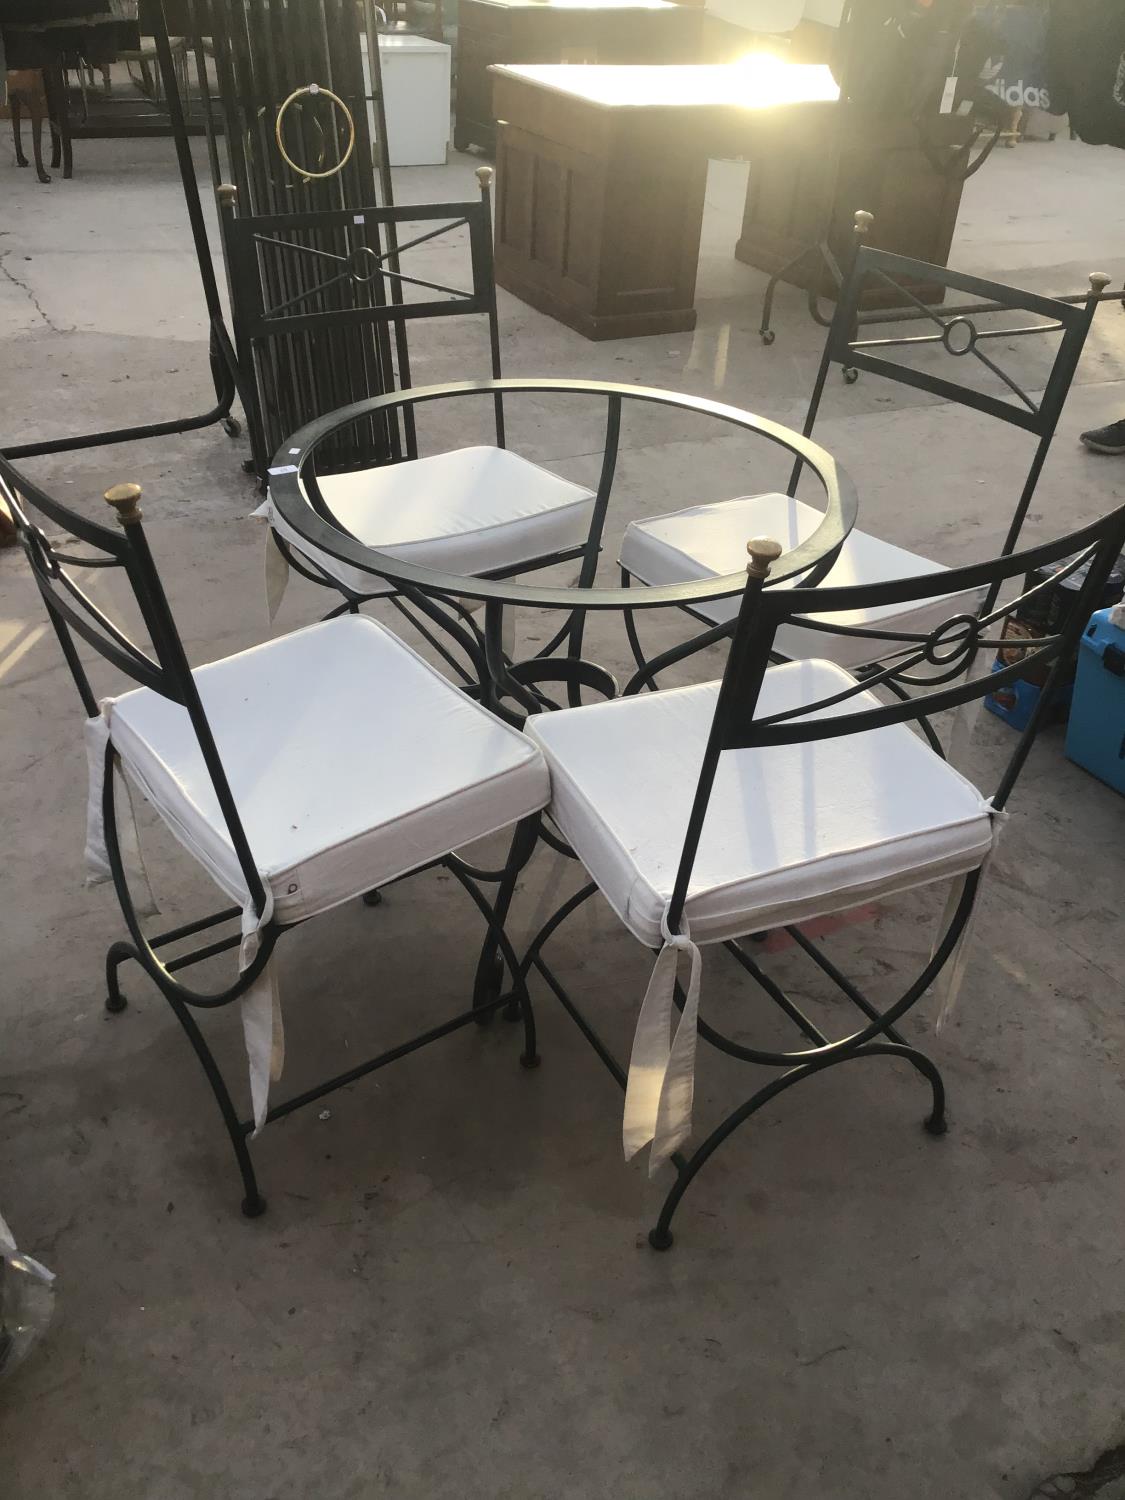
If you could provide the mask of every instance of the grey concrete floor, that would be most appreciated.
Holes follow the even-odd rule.
[[[125,1015],[105,1016],[100,965],[121,924],[106,888],[83,888],[84,776],[78,705],[20,557],[0,554],[0,924],[0,1205],[23,1243],[59,1272],[59,1316],[45,1345],[0,1392],[0,1494],[7,1500],[351,1497],[806,1500],[1023,1500],[1049,1475],[1083,1471],[1125,1438],[1122,802],[1063,758],[1060,733],[1044,735],[1024,776],[986,892],[959,1018],[937,1039],[927,1001],[915,1028],[947,1076],[953,1129],[938,1143],[918,1129],[926,1103],[917,1079],[889,1065],[834,1072],[764,1113],[720,1154],[687,1198],[668,1257],[638,1245],[658,1202],[642,1170],[620,1162],[620,1097],[566,1017],[541,997],[542,1069],[523,1073],[509,1027],[459,1035],[266,1132],[256,1152],[271,1211],[253,1224],[238,1216],[234,1171],[195,1062],[165,1005],[135,972]],[[200,410],[210,401],[203,322],[169,145],[81,142],[74,181],[41,188],[0,150],[0,437],[14,441]],[[281,950],[292,1089],[448,1013],[466,997],[479,930],[451,881],[429,875],[394,890],[378,911],[354,904],[298,931]],[[710,180],[696,334],[593,345],[503,295],[501,316],[508,372],[616,378],[711,394],[789,422],[800,416],[821,340],[791,291],[778,299],[778,345],[765,352],[753,334],[764,278],[732,260],[746,167],[716,162]],[[263,638],[262,539],[238,447],[216,431],[29,464],[64,500],[97,513],[108,482],[140,480],[152,542],[193,659],[203,661]],[[864,526],[953,563],[998,544],[1029,452],[1021,434],[867,379],[830,387],[820,436],[858,480]],[[1002,152],[967,186],[954,264],[1045,291],[1080,290],[1092,268],[1125,276],[1125,157],[1063,141]],[[760,487],[779,473],[743,442],[652,413],[627,423],[612,534],[630,516]],[[1076,432],[1125,413],[1125,320],[1115,305],[1100,314],[1035,504],[1030,536],[1077,525],[1121,498],[1125,464],[1086,455]],[[604,907],[590,905],[558,941],[556,959],[608,1039],[626,1052],[648,962]],[[930,893],[869,910],[830,938],[830,952],[879,996],[925,952],[941,899]],[[527,404],[514,426],[515,446],[564,473],[590,475],[600,460],[594,410]],[[484,331],[462,325],[417,341],[416,379],[463,377],[485,369]],[[197,913],[208,893],[156,827],[151,865],[167,921]],[[707,962],[707,1004],[741,1036],[782,1036],[715,957]],[[541,854],[523,885],[513,929],[525,935],[574,877]],[[744,1071],[708,1053],[699,1066],[700,1127],[749,1091]],[[961,767],[987,787],[1010,745],[1007,729],[981,715],[968,734]],[[448,167],[397,173],[401,201],[459,196],[476,162],[456,156]],[[839,1006],[775,943],[767,961],[833,1026]],[[324,601],[294,584],[276,629],[308,622]],[[591,655],[623,667],[625,642],[608,623],[592,631]],[[237,1017],[210,1028],[229,1067],[242,1067]],[[1045,357],[1028,340],[1007,356],[1034,383]],[[679,637],[673,619],[652,623],[653,641]],[[434,440],[465,440],[464,422]]]

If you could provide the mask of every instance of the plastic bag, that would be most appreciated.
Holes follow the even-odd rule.
[[[20,1253],[4,1219],[0,1215],[0,1379],[12,1372],[45,1333],[51,1319],[54,1305],[54,1274],[31,1257]]]

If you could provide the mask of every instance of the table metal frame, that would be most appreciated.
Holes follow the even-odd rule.
[[[519,725],[527,714],[560,707],[545,691],[545,684],[562,684],[571,705],[579,703],[584,687],[608,698],[618,695],[618,683],[604,668],[581,657],[586,617],[590,612],[689,607],[742,591],[744,573],[642,591],[594,586],[605,521],[616,473],[623,402],[632,401],[689,411],[762,438],[790,452],[820,484],[825,498],[825,518],[806,542],[781,558],[772,575],[775,582],[796,578],[812,587],[827,574],[855,521],[857,502],[852,482],[823,448],[782,425],[722,403],[655,388],[598,381],[514,378],[446,384],[403,390],[350,405],[306,425],[282,444],[269,471],[271,500],[284,519],[318,551],[394,585],[397,603],[411,607],[452,638],[468,660],[470,673],[460,672],[468,687],[495,713]],[[361,544],[334,518],[316,480],[315,451],[352,424],[432,402],[476,396],[500,403],[518,395],[602,396],[607,404],[603,460],[577,587],[551,587],[500,576],[463,576],[425,568]],[[564,612],[567,620],[532,659],[515,663],[504,651],[504,610],[523,607]],[[574,557],[572,550],[539,558],[505,573],[545,568]],[[477,624],[465,600],[484,605],[484,629]],[[346,600],[340,609],[358,609],[356,600]],[[555,654],[565,642],[565,656]]]

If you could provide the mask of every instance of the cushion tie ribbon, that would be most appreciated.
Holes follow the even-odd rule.
[[[623,1144],[625,1159],[629,1160],[645,1145],[652,1141],[649,1164],[650,1178],[691,1133],[701,974],[701,953],[691,937],[685,920],[680,935],[670,932],[667,907],[661,919],[662,947],[654,965],[638,1019],[630,1061],[623,1118]],[[690,957],[690,972],[685,1003],[673,1038],[672,1031],[674,997],[679,960],[683,953]]]

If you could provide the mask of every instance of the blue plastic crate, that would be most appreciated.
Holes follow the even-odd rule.
[[[1038,703],[1042,690],[1041,685],[1022,679],[1016,679],[1005,687],[988,694],[984,700],[985,708],[1017,731],[1026,729]],[[1063,717],[1070,702],[1072,686],[1068,683],[1056,688],[1050,708],[1049,720]],[[993,663],[992,673],[1000,672],[1006,665],[1005,661],[998,660]]]
[[[1125,630],[1110,622],[1111,609],[1104,609],[1094,614],[1082,638],[1066,742],[1066,756],[1120,793],[1125,794]]]

